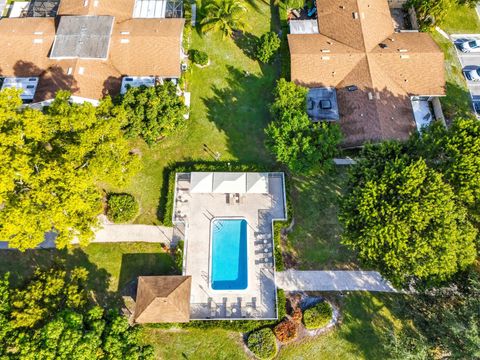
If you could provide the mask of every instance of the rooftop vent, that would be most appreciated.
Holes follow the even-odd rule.
[[[401,48],[397,50],[400,52],[408,52],[408,49]]]
[[[322,56],[321,59],[324,60],[330,60],[330,57],[328,56]]]
[[[330,50],[328,49],[322,49],[321,52],[324,53],[330,53]]]
[[[358,87],[355,85],[351,85],[347,87],[347,91],[352,92],[358,90]]]
[[[401,57],[399,58],[404,59],[408,59],[410,56],[406,54],[403,54],[399,56]]]
[[[384,49],[388,48],[388,45],[384,43],[381,43],[379,44],[380,48]]]
[[[354,12],[353,14],[352,12],[353,19],[358,19],[359,17],[358,12]]]
[[[368,96],[369,100],[373,100],[373,96],[372,92],[368,92]]]

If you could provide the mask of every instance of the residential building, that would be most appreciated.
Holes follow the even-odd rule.
[[[182,3],[177,0],[61,0],[53,12],[43,17],[28,16],[28,11],[21,17],[0,19],[0,77],[31,78],[38,77],[38,82],[33,101],[38,102],[53,99],[58,90],[71,90],[73,101],[98,103],[98,99],[108,94],[113,95],[119,94],[123,77],[152,77],[156,79],[178,79],[181,74],[181,59],[183,55],[181,43],[184,23],[182,11]],[[46,1],[32,0],[33,3]]]
[[[344,135],[344,147],[358,147],[368,141],[378,141],[390,139],[405,139],[430,116],[430,101],[445,94],[444,55],[429,34],[413,31],[395,32],[393,22],[387,0],[317,0],[317,20],[293,20],[290,25],[291,32],[288,37],[291,60],[291,80],[311,89],[307,103],[307,111],[314,120],[338,121]],[[419,100],[425,102],[420,106],[414,102]],[[414,108],[419,110],[414,114]]]

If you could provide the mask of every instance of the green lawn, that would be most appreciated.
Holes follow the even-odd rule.
[[[447,96],[441,99],[444,112],[447,118],[452,118],[459,114],[463,116],[471,114],[471,102],[461,66],[459,61],[453,44],[442,36],[436,31],[432,31],[432,36],[443,51],[445,55],[446,81],[446,90]],[[449,34],[455,34],[480,33],[480,21],[475,9],[465,6],[456,6],[450,10],[444,22],[440,27]]]
[[[229,39],[222,39],[218,33],[203,35],[193,30],[191,48],[207,51],[212,65],[202,69],[192,65],[191,72],[188,77],[188,89],[192,93],[190,118],[186,129],[150,148],[140,142],[136,144],[142,153],[143,169],[125,189],[110,189],[118,191],[125,191],[134,195],[140,203],[140,214],[134,222],[148,224],[159,222],[157,216],[165,166],[170,164],[190,160],[213,160],[213,153],[219,152],[222,160],[238,160],[263,164],[272,164],[273,160],[266,151],[264,144],[264,128],[269,120],[268,105],[271,101],[271,92],[278,74],[277,66],[270,65],[265,66],[250,58],[251,46],[245,45],[251,36],[258,36],[270,29],[270,6],[262,2],[257,2],[258,10],[253,10],[250,6],[248,10],[249,36],[236,41]],[[210,153],[204,152],[203,143],[211,149]]]
[[[445,31],[450,34],[455,34],[480,33],[480,21],[476,11],[475,7],[461,6],[458,5],[449,10],[448,14],[440,27]]]
[[[32,275],[35,268],[47,268],[56,263],[65,263],[67,268],[82,266],[88,269],[91,275],[91,287],[96,290],[100,302],[111,303],[119,301],[118,292],[139,275],[165,275],[177,273],[172,257],[163,251],[159,244],[141,243],[116,243],[114,244],[94,244],[81,248],[76,247],[70,250],[29,250],[24,253],[7,250],[0,251],[0,274],[10,271],[12,283],[17,285]]]
[[[389,354],[385,346],[392,331],[398,330],[405,326],[409,326],[408,321],[402,321],[402,310],[406,299],[401,295],[374,294],[365,292],[359,292],[348,295],[344,300],[342,308],[343,316],[343,323],[338,329],[322,336],[304,341],[295,345],[284,347],[277,358],[286,360],[305,359],[343,359],[347,360],[356,359],[389,359]]]
[[[248,359],[242,348],[241,334],[219,329],[210,329],[206,330],[200,329],[187,329],[170,330],[154,329],[146,327],[142,329],[142,334],[141,338],[144,343],[153,345],[155,349],[155,354],[157,359],[180,360],[203,360],[207,359],[212,360],[231,360]]]
[[[338,212],[339,200],[343,193],[347,178],[347,172],[345,167],[336,167],[333,171],[323,174],[315,174],[308,176],[294,177],[291,196],[294,213],[295,224],[293,230],[288,236],[288,241],[286,249],[292,255],[294,267],[301,269],[343,269],[355,267],[355,255],[340,243],[341,227],[338,220]]]

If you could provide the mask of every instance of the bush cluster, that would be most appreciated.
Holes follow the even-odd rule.
[[[137,202],[133,196],[129,194],[109,194],[107,201],[107,216],[112,222],[118,223],[127,222],[133,220],[136,216],[138,212],[139,207]]]
[[[303,318],[304,324],[307,329],[314,329],[323,327],[327,325],[331,321],[333,312],[331,305],[327,302],[323,301],[310,308],[306,309],[303,314]]]
[[[194,62],[196,64],[203,66],[207,65],[209,60],[208,55],[206,52],[194,49],[190,49],[192,50],[189,50],[189,56],[190,60]]]
[[[277,346],[275,336],[271,329],[267,327],[262,329],[253,331],[249,334],[248,338],[247,343],[248,348],[260,359],[272,359],[276,355],[277,351]]]
[[[273,32],[267,32],[261,36],[258,42],[257,49],[256,48],[257,56],[258,60],[264,63],[269,63],[273,58],[275,54],[278,50],[280,48],[281,42],[280,38]]]
[[[298,334],[298,323],[292,320],[285,319],[275,326],[273,331],[278,340],[283,343],[287,343],[297,338]]]

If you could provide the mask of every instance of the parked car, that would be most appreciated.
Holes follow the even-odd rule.
[[[480,68],[475,68],[477,69],[464,69],[463,72],[467,80],[475,82],[479,82],[480,80]]]
[[[466,40],[458,44],[459,49],[463,52],[480,52],[480,40]]]

